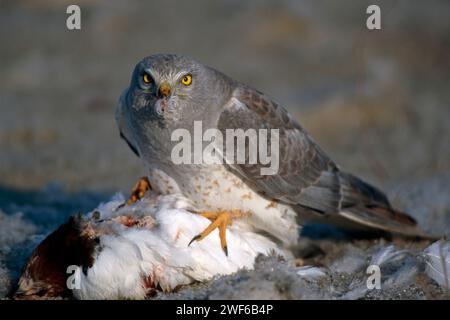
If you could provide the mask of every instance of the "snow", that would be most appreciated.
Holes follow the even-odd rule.
[[[108,199],[105,195],[95,193],[70,194],[54,187],[30,196],[34,201],[27,200],[35,207],[26,206],[17,202],[0,203],[5,210],[0,212],[0,297],[4,297],[17,281],[20,271],[31,252],[45,237],[72,214],[77,203],[86,212],[84,219],[91,222],[96,219],[115,221],[126,213],[143,219],[144,229],[126,228],[119,223],[107,234],[101,236],[101,244],[107,247],[99,255],[93,267],[82,281],[82,290],[73,293],[77,298],[116,298],[121,297],[142,298],[144,292],[137,289],[136,283],[157,264],[163,267],[158,277],[163,291],[157,293],[152,299],[441,299],[448,298],[447,282],[444,278],[450,268],[450,242],[413,242],[396,239],[389,241],[382,239],[354,239],[341,232],[331,232],[331,238],[323,237],[329,229],[318,226],[309,229],[315,236],[301,238],[298,248],[292,248],[293,255],[285,252],[270,240],[235,223],[227,232],[230,256],[226,257],[220,247],[217,231],[202,241],[186,246],[190,239],[207,225],[209,221],[189,211],[189,201],[176,195],[156,199],[147,198],[133,206],[115,210],[124,199],[123,195],[117,194]],[[396,192],[396,203],[408,203],[409,211],[429,230],[450,230],[447,217],[450,207],[442,193],[448,194],[450,179],[445,185],[443,177],[438,177],[439,189],[433,188],[433,195],[419,185],[399,187]],[[367,288],[367,267],[374,264],[381,267],[381,290]],[[430,211],[434,212],[433,220],[422,217],[425,207],[414,203],[426,203]],[[434,208],[430,195],[440,200]],[[428,179],[423,185],[432,187],[433,181]]]

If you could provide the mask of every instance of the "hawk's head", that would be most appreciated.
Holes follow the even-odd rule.
[[[227,78],[214,69],[203,65],[188,57],[171,54],[157,54],[146,57],[137,64],[132,75],[131,82],[126,94],[126,101],[129,111],[136,114],[142,119],[155,120],[165,122],[171,121],[188,123],[194,120],[202,120],[205,115],[221,106],[225,96],[228,97],[229,93],[228,86],[223,85]]]

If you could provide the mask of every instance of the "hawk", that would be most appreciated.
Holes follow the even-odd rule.
[[[121,95],[116,112],[116,118],[121,136],[148,167],[148,178],[141,179],[135,187],[127,204],[140,200],[149,187],[162,194],[180,193],[194,203],[198,213],[211,220],[209,227],[199,233],[191,241],[200,241],[218,227],[222,248],[227,255],[226,228],[235,220],[240,220],[255,230],[265,234],[287,246],[294,244],[298,239],[298,227],[311,220],[334,224],[352,228],[365,228],[414,237],[426,236],[417,228],[415,220],[408,215],[393,208],[383,192],[359,178],[341,169],[321,148],[285,109],[265,94],[239,82],[214,69],[185,56],[170,54],[156,54],[145,58],[137,64],[132,74],[130,84]],[[220,163],[173,163],[173,150],[177,143],[171,134],[179,128],[194,136],[194,122],[202,122],[203,130],[214,129],[225,135],[228,129],[278,130],[278,151],[279,168],[274,174],[263,175],[261,169],[266,166],[259,161],[255,163],[228,161]],[[249,148],[259,148],[250,141],[246,140],[245,145]],[[245,159],[249,160],[249,153],[245,152]]]

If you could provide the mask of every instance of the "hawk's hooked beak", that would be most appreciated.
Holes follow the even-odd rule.
[[[168,82],[164,82],[159,86],[158,93],[160,97],[166,97],[170,96],[171,92],[171,87]]]

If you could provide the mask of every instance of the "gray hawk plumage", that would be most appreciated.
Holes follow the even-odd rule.
[[[232,221],[212,212],[230,212],[235,210],[251,213],[240,222],[280,240],[288,245],[294,243],[298,238],[297,224],[310,220],[317,220],[356,228],[361,227],[410,236],[426,236],[417,227],[413,218],[394,209],[385,195],[379,190],[336,165],[300,125],[284,108],[262,93],[238,82],[216,70],[184,56],[161,54],[147,57],[136,65],[129,87],[122,94],[117,111],[117,121],[121,134],[130,146],[143,160],[149,170],[150,183],[155,190],[162,193],[179,192],[191,199],[196,207],[214,224],[211,228],[219,227],[221,239],[225,237],[225,229]],[[214,164],[175,164],[171,162],[171,152],[175,143],[171,138],[171,133],[181,127],[193,133],[193,121],[202,121],[203,129],[216,128],[225,134],[226,129],[279,129],[279,171],[273,175],[261,175],[262,164],[238,164],[234,163]],[[206,230],[193,240],[200,240],[213,230]],[[222,239],[222,247],[226,250],[226,241]]]

